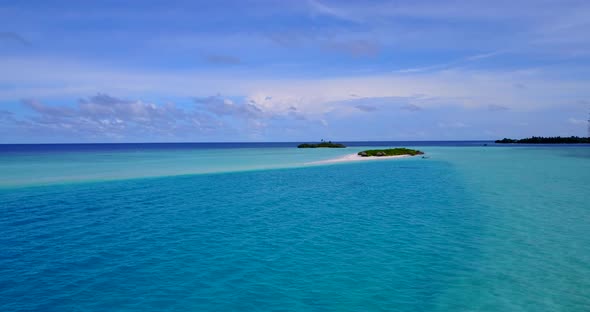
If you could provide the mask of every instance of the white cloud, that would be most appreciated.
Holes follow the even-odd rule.
[[[588,122],[588,121],[580,119],[572,118],[567,119],[568,123],[575,125],[580,125],[587,124]]]
[[[499,103],[505,108],[524,111],[557,106],[573,101],[590,97],[590,82],[582,79],[574,80],[559,79],[559,72],[538,69],[510,71],[445,70],[426,73],[406,74],[351,75],[334,78],[306,78],[272,79],[247,71],[227,74],[222,71],[206,72],[194,72],[174,71],[156,72],[101,68],[74,62],[10,58],[0,59],[0,67],[8,70],[0,72],[0,84],[17,85],[13,87],[0,89],[0,100],[17,100],[21,98],[64,98],[81,97],[102,92],[133,98],[155,95],[161,98],[172,97],[205,97],[217,92],[246,97],[246,102],[266,113],[282,115],[288,114],[293,106],[299,114],[318,119],[324,114],[339,109],[351,98],[350,94],[362,94],[363,98],[413,97],[417,94],[423,94],[414,104],[423,108],[450,104],[468,107],[493,107]],[[526,88],[515,88],[514,85],[526,85]]]
[[[437,125],[439,128],[448,129],[446,128],[457,129],[466,128],[470,127],[470,126],[462,122],[456,121],[452,122],[438,122]]]
[[[357,22],[360,20],[354,16],[354,15],[345,10],[331,6],[326,5],[320,1],[314,0],[308,0],[309,7],[311,11],[312,15],[323,15],[332,17],[348,21]]]
[[[437,64],[426,66],[409,68],[394,70],[393,73],[417,73],[434,71],[441,70],[447,70],[470,63],[481,60],[491,58],[506,52],[502,51],[496,51],[493,52],[478,54],[470,56],[454,61]]]

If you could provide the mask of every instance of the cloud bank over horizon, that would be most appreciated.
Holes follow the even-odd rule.
[[[586,122],[590,106],[590,40],[585,34],[590,31],[590,3],[583,1],[544,2],[532,1],[507,2],[455,1],[452,5],[433,1],[377,1],[369,5],[356,1],[304,1],[282,2],[260,0],[249,3],[237,1],[205,5],[189,2],[171,4],[130,2],[120,6],[61,1],[51,6],[43,2],[0,4],[0,16],[11,29],[0,29],[0,143],[71,142],[294,141],[327,138],[338,140],[440,140],[489,139],[538,135],[586,135]]]

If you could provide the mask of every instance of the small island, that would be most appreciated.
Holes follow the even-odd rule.
[[[505,138],[501,140],[496,140],[495,143],[502,144],[582,144],[586,143],[586,144],[590,143],[590,137],[586,137],[588,138],[574,136],[568,137],[563,137],[557,136],[559,137],[534,137],[522,139],[513,139]]]
[[[345,148],[346,146],[342,144],[338,143],[333,143],[330,141],[327,142],[323,141],[319,143],[306,143],[298,145],[298,148]]]
[[[410,156],[421,155],[425,153],[421,151],[405,148],[395,148],[391,149],[386,149],[368,150],[362,151],[358,153],[359,156],[364,157],[373,157],[396,156]]]

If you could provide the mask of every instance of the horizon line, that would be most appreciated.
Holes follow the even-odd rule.
[[[81,145],[88,144],[86,145],[97,144],[254,144],[277,143],[297,143],[320,142],[322,141],[312,141],[310,140],[306,141],[302,140],[300,141],[203,141],[199,142],[193,141],[165,142],[62,142],[34,143],[0,143],[0,145]],[[333,140],[323,141],[330,142],[342,142],[351,143],[374,142],[494,142],[494,139],[478,139],[476,140]]]

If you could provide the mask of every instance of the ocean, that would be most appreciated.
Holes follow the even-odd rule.
[[[0,311],[590,311],[590,145],[501,145],[471,142],[348,142],[347,149],[297,149],[293,143],[112,144],[0,145]],[[428,156],[357,162],[317,163],[377,146],[417,148]]]

